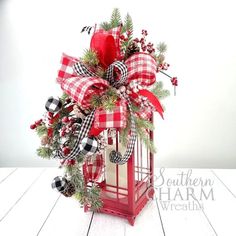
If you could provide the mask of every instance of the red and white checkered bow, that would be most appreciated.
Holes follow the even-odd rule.
[[[91,72],[91,76],[85,76],[79,75],[73,70],[73,66],[80,61],[76,58],[63,54],[61,61],[61,67],[58,74],[57,80],[61,85],[63,91],[68,94],[76,101],[85,109],[90,107],[90,99],[93,94],[102,95],[106,89],[110,86],[107,80],[102,79]],[[125,62],[128,72],[127,77],[128,83],[134,80],[138,81],[142,85],[146,86],[151,85],[155,83],[156,63],[153,57],[147,54],[143,53],[135,53]],[[139,96],[145,96],[149,99],[154,96],[147,90],[142,89],[137,93],[134,92],[130,95],[131,99],[135,99]],[[156,99],[150,99],[156,109],[162,116],[163,110],[158,100]],[[144,108],[143,113],[147,113],[150,114],[150,110],[145,110]],[[146,117],[146,115],[142,113],[141,117]]]
[[[75,58],[63,54],[61,62],[62,62],[61,68],[59,71],[57,80],[61,85],[62,90],[75,100],[81,106],[85,109],[90,107],[91,96],[96,94],[101,96],[107,89],[110,86],[118,88],[124,85],[126,86],[133,81],[137,81],[141,85],[147,86],[152,85],[155,81],[156,67],[157,67],[155,59],[147,53],[136,53],[131,56],[124,62],[119,61],[120,54],[120,50],[118,42],[118,36],[120,32],[119,27],[111,32],[99,31],[101,30],[96,31],[92,37],[90,45],[91,49],[96,51],[100,62],[104,69],[107,69],[106,74],[106,79],[101,78],[87,68],[82,62]],[[140,96],[148,99],[153,106],[159,112],[162,117],[163,110],[159,100],[148,90],[142,89],[137,92],[133,91],[129,94],[123,93],[122,96],[126,101],[131,115],[131,133],[129,141],[127,145],[127,149],[123,157],[120,157],[117,152],[110,160],[116,163],[123,164],[128,161],[129,158],[132,153],[136,138],[136,128],[131,104],[131,100],[137,101]],[[144,108],[138,115],[142,117],[148,117],[150,110]],[[112,116],[114,120],[113,125],[116,121],[116,117],[113,112]],[[90,131],[90,135],[92,130],[97,128],[93,126]],[[105,119],[105,122],[112,122],[109,120]]]

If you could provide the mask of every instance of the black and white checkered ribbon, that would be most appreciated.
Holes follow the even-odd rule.
[[[54,157],[57,158],[69,160],[67,159],[74,159],[79,155],[80,151],[81,151],[79,146],[82,139],[87,136],[90,130],[92,123],[94,119],[94,115],[95,111],[94,109],[89,115],[84,118],[82,124],[81,123],[81,128],[78,135],[77,139],[70,153],[66,156],[64,156],[61,150],[57,150],[57,151]]]
[[[114,163],[121,164],[125,164],[128,160],[132,154],[136,140],[136,127],[134,119],[134,115],[132,109],[130,100],[127,94],[124,93],[120,95],[127,100],[128,107],[130,111],[131,117],[131,132],[126,151],[123,156],[119,153],[114,153],[116,154],[110,157],[110,161]],[[118,88],[123,85],[127,82],[127,77],[128,73],[127,66],[123,63],[119,61],[115,61],[115,62],[111,64],[108,68],[106,72],[106,78],[113,87]],[[77,157],[80,151],[79,145],[81,141],[88,133],[93,121],[94,117],[94,110],[85,118],[81,126],[81,131],[80,129],[79,135],[75,144],[71,152],[68,156],[64,157],[60,150],[56,155],[60,158],[69,159],[73,159]],[[73,65],[73,69],[78,75],[83,76],[93,76],[97,77],[97,75],[89,70],[82,62],[78,62]],[[119,70],[120,74],[120,79],[116,80],[114,77],[114,71],[115,69]]]
[[[131,130],[130,137],[128,141],[127,149],[126,150],[123,156],[118,152],[116,150],[115,152],[113,151],[109,158],[112,163],[116,163],[121,165],[126,163],[130,157],[132,155],[136,140],[137,135],[135,122],[130,100],[127,94],[123,93],[122,96],[127,100],[127,104],[130,111],[130,123],[131,121],[130,130]]]
[[[126,83],[127,79],[128,72],[127,67],[125,64],[120,61],[115,61],[115,62],[111,64],[108,68],[106,72],[106,78],[111,85],[116,88],[118,88]],[[114,76],[114,72],[115,68],[119,70],[120,72],[120,78],[119,80],[115,80]]]
[[[97,77],[97,75],[89,70],[88,69],[82,62],[78,62],[74,64],[73,67],[74,72],[81,76],[85,77],[86,76],[93,76]]]

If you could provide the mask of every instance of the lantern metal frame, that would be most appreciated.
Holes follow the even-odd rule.
[[[148,201],[154,197],[154,177],[153,179],[154,171],[154,159],[153,153],[150,152],[138,138],[136,142],[134,150],[132,154],[127,163],[127,188],[119,187],[119,179],[118,175],[120,166],[117,163],[116,168],[116,185],[110,185],[106,183],[106,178],[105,174],[106,170],[106,164],[103,168],[99,179],[95,181],[92,181],[87,178],[85,173],[84,174],[85,187],[89,187],[93,184],[96,184],[101,190],[100,196],[103,203],[103,205],[98,212],[118,216],[127,219],[131,225],[134,225],[135,219],[140,212],[148,202]],[[118,135],[119,131],[117,131],[116,138],[116,151],[118,151],[118,144],[119,140]],[[90,206],[86,204],[84,206],[84,211],[86,212],[90,210]],[[149,131],[150,140],[153,140],[153,132]],[[86,169],[86,162],[83,167],[83,173]],[[151,123],[153,120],[151,117]]]

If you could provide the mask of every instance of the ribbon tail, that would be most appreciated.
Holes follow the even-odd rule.
[[[96,128],[94,127],[94,123],[93,123],[91,128],[89,132],[89,136],[98,136],[101,132],[105,130],[105,128]]]
[[[163,114],[164,111],[157,97],[151,92],[149,90],[143,89],[144,90],[140,90],[138,93],[138,94],[147,98],[148,98],[148,100],[152,103],[156,110],[160,115],[162,118],[163,119],[164,119]]]

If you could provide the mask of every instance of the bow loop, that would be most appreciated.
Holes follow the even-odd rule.
[[[61,86],[62,90],[69,95],[83,107],[85,108],[89,108],[90,106],[90,99],[92,95],[96,94],[101,95],[109,86],[108,82],[105,80],[98,77],[84,77],[80,76],[78,77],[72,77],[62,81]]]
[[[156,80],[156,71],[157,65],[155,59],[151,56],[145,53],[136,53],[131,56],[127,59],[125,63],[126,63],[128,71],[128,82],[131,82],[132,80],[136,80],[142,85],[146,85],[148,86],[153,84]]]
[[[128,70],[126,65],[120,61],[117,61],[113,63],[108,67],[106,79],[107,78],[108,82],[109,81],[112,86],[117,88],[123,85],[127,82],[127,78]],[[114,75],[115,71],[117,72],[118,70],[119,74],[118,79],[116,79]]]

